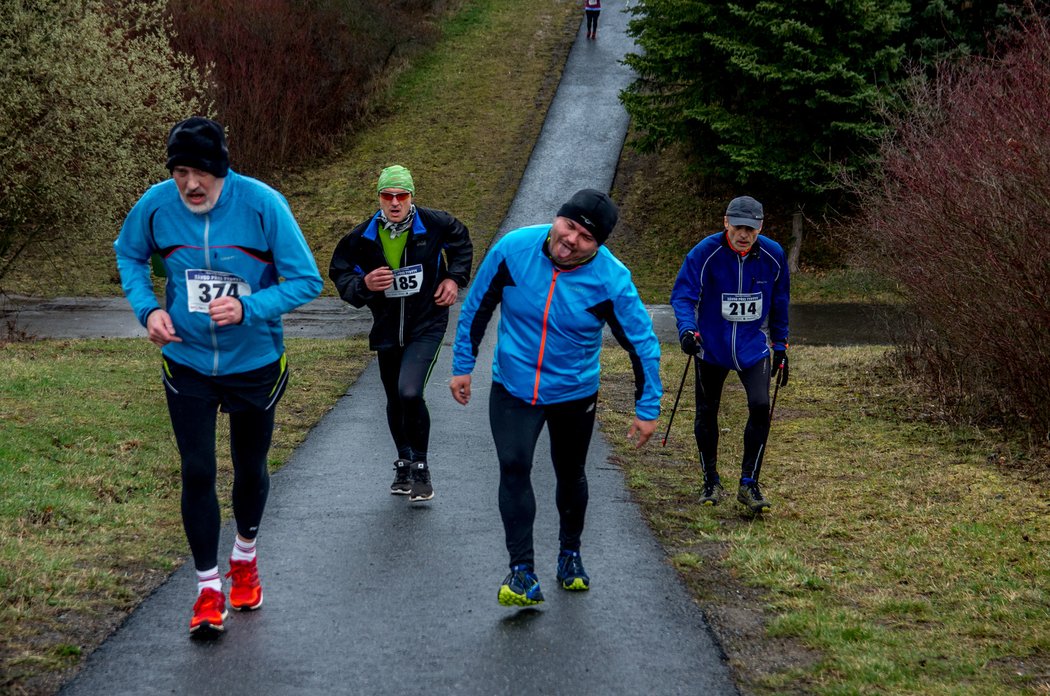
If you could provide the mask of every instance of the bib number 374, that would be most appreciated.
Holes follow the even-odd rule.
[[[722,293],[721,314],[724,319],[731,322],[744,322],[757,320],[762,316],[763,297],[761,293]]]
[[[239,298],[249,296],[251,292],[250,284],[242,278],[231,273],[198,269],[187,269],[185,273],[187,287],[188,309],[192,312],[208,312],[208,305],[214,300],[220,297],[227,296]]]

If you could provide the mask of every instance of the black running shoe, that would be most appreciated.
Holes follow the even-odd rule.
[[[400,495],[408,495],[411,490],[410,474],[411,468],[411,461],[403,459],[399,459],[394,462],[395,477],[393,482],[390,487],[391,494]]]
[[[738,489],[737,500],[748,508],[752,513],[763,513],[768,512],[771,508],[771,504],[763,496],[761,492],[757,481],[749,480],[745,480]]]
[[[426,462],[415,462],[411,464],[411,486],[409,496],[409,502],[427,501],[434,497],[434,492],[431,483],[429,468]]]
[[[558,559],[556,577],[564,590],[585,591],[589,589],[589,577],[584,569],[579,552],[562,550],[559,555]]]

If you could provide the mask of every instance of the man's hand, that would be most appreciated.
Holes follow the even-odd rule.
[[[367,289],[373,292],[380,292],[384,291],[392,286],[394,275],[392,270],[388,267],[384,266],[373,270],[364,276],[364,282]]]
[[[642,447],[650,438],[655,431],[657,426],[657,420],[641,420],[636,416],[627,434],[628,441],[633,441],[637,435],[636,449]]]
[[[777,382],[780,386],[785,386],[788,384],[789,372],[789,365],[788,358],[786,354],[786,350],[774,350],[772,360],[771,377],[777,379],[778,372],[781,372],[779,379]]]
[[[209,303],[208,308],[209,314],[212,320],[219,326],[237,325],[243,320],[243,307],[239,299],[231,296],[224,296],[216,299]]]
[[[700,349],[700,344],[699,333],[691,331],[687,331],[680,337],[681,348],[684,353],[691,356],[696,356]]]
[[[146,326],[149,340],[160,347],[172,342],[182,342],[182,339],[176,335],[175,328],[169,314],[164,309],[158,309],[151,312],[148,317]]]
[[[467,405],[471,396],[471,374],[453,376],[450,382],[450,388],[453,398],[459,403],[463,405]]]
[[[440,307],[444,307],[451,306],[456,300],[458,296],[458,286],[454,280],[447,278],[439,284],[434,294],[435,304]]]

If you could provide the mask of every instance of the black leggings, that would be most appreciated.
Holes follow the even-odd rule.
[[[378,351],[377,356],[381,379],[387,399],[386,412],[388,424],[399,458],[415,462],[427,462],[427,456],[431,422],[424,396],[424,392],[439,352],[442,336],[436,335],[415,340],[404,347]]]
[[[770,403],[769,393],[770,371],[770,359],[764,359],[750,367],[737,372],[746,392],[749,416],[744,432],[744,448],[742,461],[741,478],[758,479],[770,427],[769,413]],[[697,407],[694,424],[694,432],[705,475],[713,474],[716,470],[719,437],[718,414],[724,382],[730,370],[701,360],[696,359],[695,391]]]
[[[216,490],[216,423],[219,401],[177,394],[167,388],[168,409],[181,458],[182,478],[181,508],[184,527],[197,570],[208,570],[218,565],[218,548],[220,529],[220,513]],[[230,413],[230,444],[234,475],[232,494],[233,511],[239,535],[252,540],[257,534],[267,499],[270,485],[267,467],[267,454],[270,447],[274,425],[275,407],[264,410],[251,408]]]
[[[600,11],[585,11],[587,33],[596,33]]]
[[[511,566],[523,564],[534,568],[533,528],[536,512],[536,503],[531,481],[531,472],[536,444],[545,422],[549,433],[551,456],[557,483],[555,499],[559,515],[559,540],[561,550],[579,551],[588,500],[588,489],[585,464],[594,424],[597,394],[583,399],[548,405],[532,405],[513,396],[499,382],[493,382],[489,402],[489,419],[500,467],[499,504]]]

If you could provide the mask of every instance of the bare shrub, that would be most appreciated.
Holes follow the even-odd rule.
[[[945,68],[932,80],[916,80],[908,96],[912,109],[893,118],[893,135],[882,144],[880,176],[857,188],[862,214],[854,226],[858,262],[888,275],[906,289],[905,303],[915,320],[908,335],[900,337],[898,354],[904,366],[936,390],[954,415],[982,421],[991,418],[1027,428],[1042,441],[1050,429],[1050,283],[1050,118],[1050,36],[1044,20],[1032,20],[993,57]]]
[[[26,250],[47,246],[54,249],[54,273],[75,273],[80,261],[66,253],[76,239],[100,228],[111,228],[115,238],[120,219],[138,195],[151,183],[165,176],[163,146],[167,130],[175,120],[202,107],[189,85],[201,85],[204,80],[191,63],[171,50],[163,0],[129,0],[116,5],[98,0],[25,0],[0,3],[0,148],[0,280]]]
[[[385,72],[410,49],[429,45],[436,37],[436,28],[426,20],[434,6],[445,6],[444,0],[411,0],[393,3],[383,0],[254,0],[251,4],[229,0],[201,0],[191,3],[171,3],[170,9],[176,30],[174,45],[208,67],[215,79],[212,95],[218,119],[228,127],[236,168],[258,175],[326,153],[337,137],[368,109],[369,100]]]

